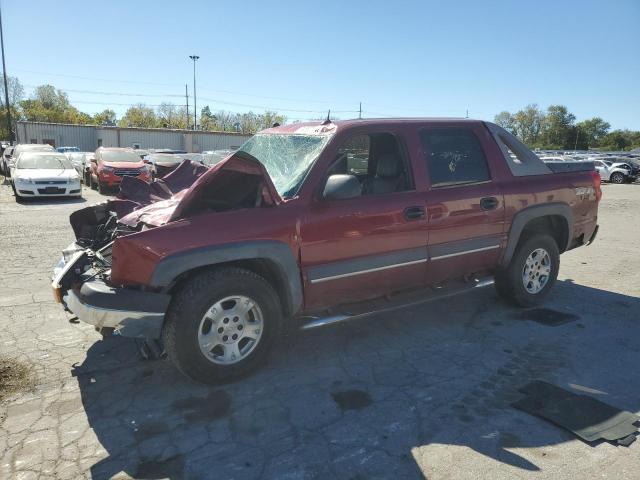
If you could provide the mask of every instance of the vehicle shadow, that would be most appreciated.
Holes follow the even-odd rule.
[[[446,472],[452,457],[440,455],[441,449],[459,446],[474,450],[482,459],[517,470],[534,471],[543,468],[535,457],[523,454],[521,449],[559,445],[575,438],[572,434],[511,407],[520,387],[536,378],[587,393],[624,410],[640,411],[640,376],[627,374],[640,362],[640,350],[634,340],[640,332],[635,316],[640,309],[640,299],[568,282],[559,281],[543,310],[520,310],[501,303],[491,289],[468,294],[463,301],[444,300],[342,325],[291,334],[278,345],[268,364],[251,376],[231,384],[208,387],[191,382],[176,371],[168,361],[141,362],[133,341],[115,336],[90,346],[85,361],[74,369],[89,424],[109,456],[91,467],[92,478],[108,478],[122,471],[136,478],[284,478],[421,478],[426,465]]]

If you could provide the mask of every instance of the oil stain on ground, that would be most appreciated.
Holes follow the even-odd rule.
[[[231,404],[231,398],[229,394],[223,390],[212,391],[207,397],[189,397],[174,401],[171,406],[173,411],[177,413],[181,413],[184,419],[190,423],[201,421],[211,421],[225,416],[229,411]]]
[[[0,401],[13,394],[23,391],[32,390],[35,386],[35,379],[32,373],[32,369],[26,364],[14,359],[4,357],[0,357]]]
[[[353,390],[337,391],[331,393],[334,400],[343,411],[348,410],[360,410],[371,405],[373,402],[368,392],[362,390],[354,389]]]
[[[548,326],[558,326],[578,320],[580,317],[576,315],[546,308],[537,308],[535,309],[527,310],[521,313],[518,317],[522,320],[530,320]]]

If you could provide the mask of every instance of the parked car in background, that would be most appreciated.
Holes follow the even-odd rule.
[[[606,160],[595,160],[594,165],[602,180],[605,181],[617,184],[621,184],[627,182],[632,182],[636,180],[640,172],[640,168],[637,167],[633,168],[630,164],[614,162]]]
[[[161,148],[157,149],[149,149],[149,153],[156,153],[175,154],[184,154],[189,153],[184,150],[180,150],[165,148]]]
[[[17,144],[13,149],[8,157],[3,157],[5,171],[5,175],[11,176],[11,174],[13,163],[18,158],[20,154],[27,151],[31,152],[40,151],[48,151],[53,152],[54,148],[48,144]],[[8,147],[5,151],[5,154],[9,149]]]
[[[154,178],[161,178],[176,169],[184,159],[183,155],[163,153],[151,153],[145,157],[145,161],[151,166]]]
[[[231,155],[236,150],[228,149],[221,149],[217,150],[213,150],[207,151],[202,152],[202,163],[205,165],[210,167],[217,164],[225,158]]]
[[[65,155],[54,151],[28,151],[20,154],[12,167],[11,178],[11,185],[17,201],[21,198],[53,197],[68,196],[81,197],[80,177],[71,163]]]
[[[66,249],[56,269],[53,284],[54,297],[67,309],[108,336],[116,329],[121,335],[162,339],[168,356],[184,374],[204,383],[227,381],[259,368],[285,325],[310,327],[351,319],[432,298],[434,285],[451,294],[495,283],[498,294],[523,308],[540,304],[551,291],[558,275],[561,253],[591,243],[597,234],[598,203],[601,198],[600,178],[590,162],[544,163],[509,132],[491,123],[471,120],[385,119],[296,124],[268,129],[252,137],[235,153],[188,184],[169,201],[154,200],[149,188],[146,205],[131,199],[128,209],[117,211],[105,203],[73,212],[70,221],[78,241]],[[401,317],[395,327],[403,329]]]
[[[90,162],[90,171],[88,177],[90,188],[97,188],[100,193],[105,193],[107,189],[112,189],[120,184],[123,177],[128,176],[136,177],[148,182],[152,180],[151,168],[138,154],[136,150],[129,148],[99,147],[96,151]]]
[[[8,146],[4,149],[0,163],[0,169],[2,174],[7,178],[10,174],[8,165],[10,160],[12,156],[13,151],[15,148],[15,146]]]
[[[78,152],[81,150],[77,147],[57,147],[55,150],[60,153],[74,152]]]
[[[88,179],[88,172],[90,168],[90,159],[94,157],[94,152],[67,152],[65,154],[72,164],[80,176],[81,180],[86,184]]]

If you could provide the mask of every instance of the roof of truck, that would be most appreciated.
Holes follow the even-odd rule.
[[[431,123],[477,123],[481,122],[480,120],[465,118],[441,117],[409,117],[405,118],[374,118],[360,119],[338,120],[328,122],[324,121],[316,121],[288,124],[266,129],[260,133],[283,133],[314,134],[318,135],[334,133],[336,130],[361,125],[394,125],[412,123],[426,124]]]

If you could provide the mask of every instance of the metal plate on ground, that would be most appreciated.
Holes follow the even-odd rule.
[[[518,390],[527,396],[511,404],[516,408],[545,419],[574,433],[587,442],[591,442],[601,439],[612,441],[625,438],[636,434],[639,428],[633,424],[640,421],[640,417],[628,411],[624,411],[585,395],[579,395],[543,381],[534,381]]]

